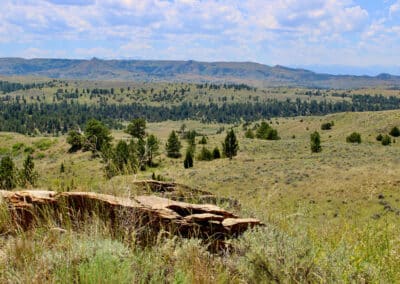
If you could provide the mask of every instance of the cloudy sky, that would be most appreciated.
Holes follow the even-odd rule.
[[[0,57],[92,58],[177,59],[191,59],[205,61],[252,61],[273,65],[278,64],[290,66],[352,66],[356,68],[369,68],[376,65],[391,70],[400,63],[400,0],[235,0],[1,0],[2,13],[0,15]]]

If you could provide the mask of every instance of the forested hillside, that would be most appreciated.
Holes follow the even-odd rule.
[[[290,68],[278,65],[271,66],[250,62],[215,62],[179,61],[133,60],[103,60],[95,58],[88,60],[48,59],[0,58],[0,75],[7,76],[38,76],[54,78],[74,79],[109,80],[151,81],[176,82],[231,82],[240,83],[245,82],[263,86],[293,86],[341,88],[350,88],[380,86],[400,86],[400,77],[387,74],[382,74],[374,77],[370,76],[338,76],[327,74],[320,74],[307,70]]]
[[[74,127],[81,127],[91,118],[95,118],[105,123],[111,128],[120,129],[124,123],[140,116],[152,122],[192,119],[207,123],[237,123],[243,121],[252,121],[274,117],[289,117],[311,115],[321,115],[340,112],[390,110],[400,108],[400,98],[397,90],[349,90],[314,89],[298,88],[262,88],[244,84],[226,84],[160,83],[118,83],[54,80],[19,82],[3,80],[0,84],[0,112],[0,131],[9,131],[27,134],[40,133],[54,135],[64,134]]]

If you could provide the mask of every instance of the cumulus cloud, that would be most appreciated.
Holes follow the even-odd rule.
[[[275,62],[288,64],[302,48],[306,56],[308,47],[327,51],[320,54],[324,57],[340,43],[342,51],[347,48],[355,48],[358,43],[356,39],[376,36],[382,28],[371,15],[367,9],[351,0],[171,0],[21,0],[15,1],[3,0],[2,4],[7,13],[0,14],[0,41],[12,43],[17,42],[28,47],[35,48],[39,46],[47,50],[48,54],[60,54],[60,50],[64,50],[67,57],[131,57],[146,58],[216,60],[252,60],[267,63]],[[392,15],[400,9],[400,1],[386,7]],[[300,61],[305,58],[296,56],[296,60]],[[33,48],[29,54],[34,54]]]

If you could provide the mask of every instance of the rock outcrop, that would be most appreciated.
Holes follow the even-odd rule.
[[[178,201],[201,203],[202,204],[206,203],[219,204],[223,203],[228,205],[231,208],[240,209],[240,204],[236,199],[224,197],[219,197],[215,195],[208,191],[192,188],[186,185],[178,183],[152,180],[142,180],[133,182],[133,185],[141,190],[142,193],[150,193],[159,196]]]
[[[148,237],[152,233],[158,233],[161,229],[183,237],[196,237],[207,239],[223,240],[227,238],[238,236],[251,227],[262,225],[259,220],[250,218],[240,218],[234,214],[215,205],[207,204],[194,204],[176,201],[152,195],[148,196],[139,196],[132,198],[127,198],[89,192],[69,192],[57,193],[52,191],[25,190],[27,191],[0,191],[0,202],[6,202],[15,223],[25,230],[46,219],[50,218],[59,225],[68,220],[75,224],[80,224],[92,216],[95,215],[107,222],[115,229],[134,230],[136,234],[144,234]]]

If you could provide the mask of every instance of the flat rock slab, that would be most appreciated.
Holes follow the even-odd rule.
[[[49,214],[56,220],[70,218],[74,221],[84,221],[86,217],[94,214],[109,222],[113,226],[129,230],[152,231],[156,233],[162,229],[184,237],[194,236],[206,239],[213,238],[222,239],[237,236],[252,227],[262,225],[258,219],[240,218],[232,213],[212,204],[194,204],[176,201],[156,196],[139,196],[132,198],[119,197],[91,192],[66,192],[58,193],[53,191],[33,190],[25,190],[23,191],[0,191],[0,202],[6,202],[10,211],[13,215],[16,223],[26,229],[40,222],[41,218],[48,218]],[[46,212],[46,217],[42,212]]]

